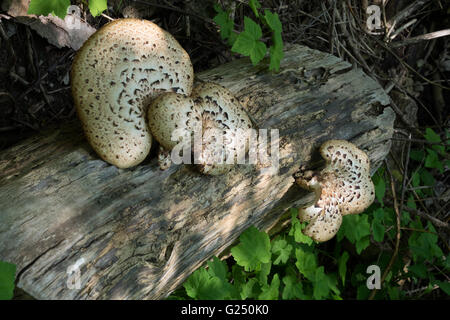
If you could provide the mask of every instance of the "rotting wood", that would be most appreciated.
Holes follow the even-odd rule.
[[[327,139],[344,139],[352,141],[368,153],[375,171],[389,152],[395,115],[389,106],[389,98],[377,82],[337,57],[302,46],[287,46],[280,72],[274,75],[261,66],[253,67],[248,59],[236,60],[197,75],[198,79],[218,82],[228,88],[243,102],[258,128],[278,129],[280,138],[280,166],[275,174],[250,166],[239,165],[227,175],[214,177],[202,175],[186,165],[173,166],[165,171],[160,171],[154,155],[135,168],[121,170],[100,160],[88,145],[77,121],[29,139],[3,152],[0,157],[0,259],[17,264],[17,286],[39,299],[158,299],[166,297],[206,260],[225,249],[250,225],[266,230],[275,225],[287,208],[299,206],[312,200],[312,196],[295,185],[293,175],[301,165],[312,166],[320,158],[316,148]],[[80,289],[72,289],[67,284],[69,267],[80,264]]]

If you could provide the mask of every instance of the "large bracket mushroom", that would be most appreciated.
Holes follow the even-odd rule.
[[[135,19],[118,19],[102,27],[89,38],[78,52],[74,60],[71,73],[72,94],[77,111],[89,143],[102,159],[120,168],[128,168],[136,165],[145,159],[150,150],[152,138],[145,119],[148,103],[162,92],[170,91],[190,96],[193,85],[193,69],[189,56],[173,36],[150,21]]]
[[[370,162],[367,154],[348,141],[340,140],[329,140],[320,146],[320,153],[326,162],[324,169],[319,173],[301,170],[296,176],[296,182],[302,187],[315,192],[315,200],[313,205],[299,209],[299,221],[309,222],[303,232],[314,240],[320,242],[329,240],[336,234],[340,227],[343,215],[362,213],[374,200],[375,196],[374,187],[370,174]]]

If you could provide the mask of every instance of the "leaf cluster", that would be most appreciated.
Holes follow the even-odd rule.
[[[64,19],[71,4],[69,0],[31,0],[29,5],[28,14],[42,15],[46,16],[50,14],[57,16],[62,19]],[[98,16],[107,9],[107,0],[89,0],[88,6],[91,13],[94,17]]]
[[[282,24],[277,13],[273,13],[269,10],[265,9],[262,13],[260,12],[261,4],[256,0],[249,0],[249,6],[252,11],[256,21],[248,16],[244,16],[244,30],[239,33],[234,31],[234,22],[230,16],[230,12],[223,10],[218,4],[214,7],[217,13],[213,20],[220,28],[220,34],[222,39],[227,41],[231,47],[231,51],[249,57],[253,65],[257,65],[264,57],[268,50],[270,57],[269,70],[278,71],[283,55]],[[263,33],[266,29],[271,37],[271,43],[268,49]]]

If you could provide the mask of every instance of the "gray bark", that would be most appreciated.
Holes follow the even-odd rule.
[[[87,143],[77,121],[43,133],[3,152],[0,157],[0,259],[17,264],[17,285],[38,299],[158,299],[166,297],[211,256],[218,254],[232,244],[242,231],[252,225],[268,231],[287,209],[305,204],[313,198],[294,184],[293,176],[301,165],[314,166],[319,159],[317,147],[327,139],[344,139],[352,141],[368,153],[374,171],[389,152],[395,115],[389,106],[389,98],[378,83],[348,63],[328,54],[297,45],[287,47],[279,74],[270,73],[264,66],[253,67],[248,59],[240,59],[197,75],[199,79],[217,82],[228,88],[243,102],[258,128],[279,129],[280,141],[279,171],[271,173],[249,165],[239,165],[228,174],[214,177],[202,175],[187,165],[177,165],[160,172],[154,155],[135,168],[121,170],[100,160]],[[81,289],[70,289],[68,268],[79,263]]]

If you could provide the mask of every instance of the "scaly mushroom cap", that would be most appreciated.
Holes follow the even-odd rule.
[[[192,136],[195,128],[201,128],[201,114],[193,99],[184,95],[173,93],[164,93],[154,100],[148,110],[148,121],[150,129],[153,135],[163,148],[167,150],[170,150],[178,144],[181,140],[172,140],[174,134],[178,135],[174,130],[186,130],[186,133]]]
[[[71,77],[72,93],[77,111],[88,140],[96,152],[106,161],[120,168],[127,168],[138,164],[145,159],[150,149],[152,140],[145,119],[147,105],[159,92],[170,91],[188,95],[192,92],[193,78],[193,69],[188,55],[173,36],[150,21],[135,19],[118,19],[104,26],[91,36],[78,52],[72,66]]]
[[[373,183],[370,176],[370,162],[368,157],[364,152],[348,141],[340,140],[331,140],[324,143],[320,148],[320,152],[322,156],[326,161],[326,166],[318,175],[310,172],[306,172],[296,181],[299,185],[305,188],[314,190],[316,194],[315,204],[306,208],[299,209],[299,216],[301,221],[308,221],[309,223],[303,232],[312,238],[316,241],[326,241],[332,238],[337,232],[342,222],[342,216],[349,214],[356,214],[365,210],[374,200],[375,195]]]
[[[228,90],[221,86],[213,83],[203,83],[193,89],[191,97],[187,97],[179,94],[169,93],[163,94],[153,101],[148,111],[148,120],[151,131],[156,140],[166,149],[171,149],[181,141],[172,141],[172,135],[175,129],[184,129],[192,138],[197,131],[201,137],[201,150],[199,159],[195,159],[200,163],[200,171],[206,174],[215,175],[224,173],[231,169],[238,158],[237,156],[243,154],[248,151],[248,140],[249,130],[252,126],[248,115],[235,97]],[[164,154],[160,153],[160,162],[161,168],[167,168],[167,152]],[[243,146],[244,152],[239,153],[238,147]],[[217,158],[222,159],[222,163],[216,162]],[[231,160],[231,151],[235,153]]]
[[[236,97],[227,89],[217,84],[209,82],[204,82],[195,87],[192,94],[194,101],[200,105],[202,114],[202,150],[200,158],[200,172],[211,175],[219,175],[227,172],[241,159],[240,155],[244,155],[249,150],[248,140],[252,123],[245,110]],[[222,159],[223,163],[217,162],[217,158]],[[239,153],[239,148],[243,149],[243,153]]]

